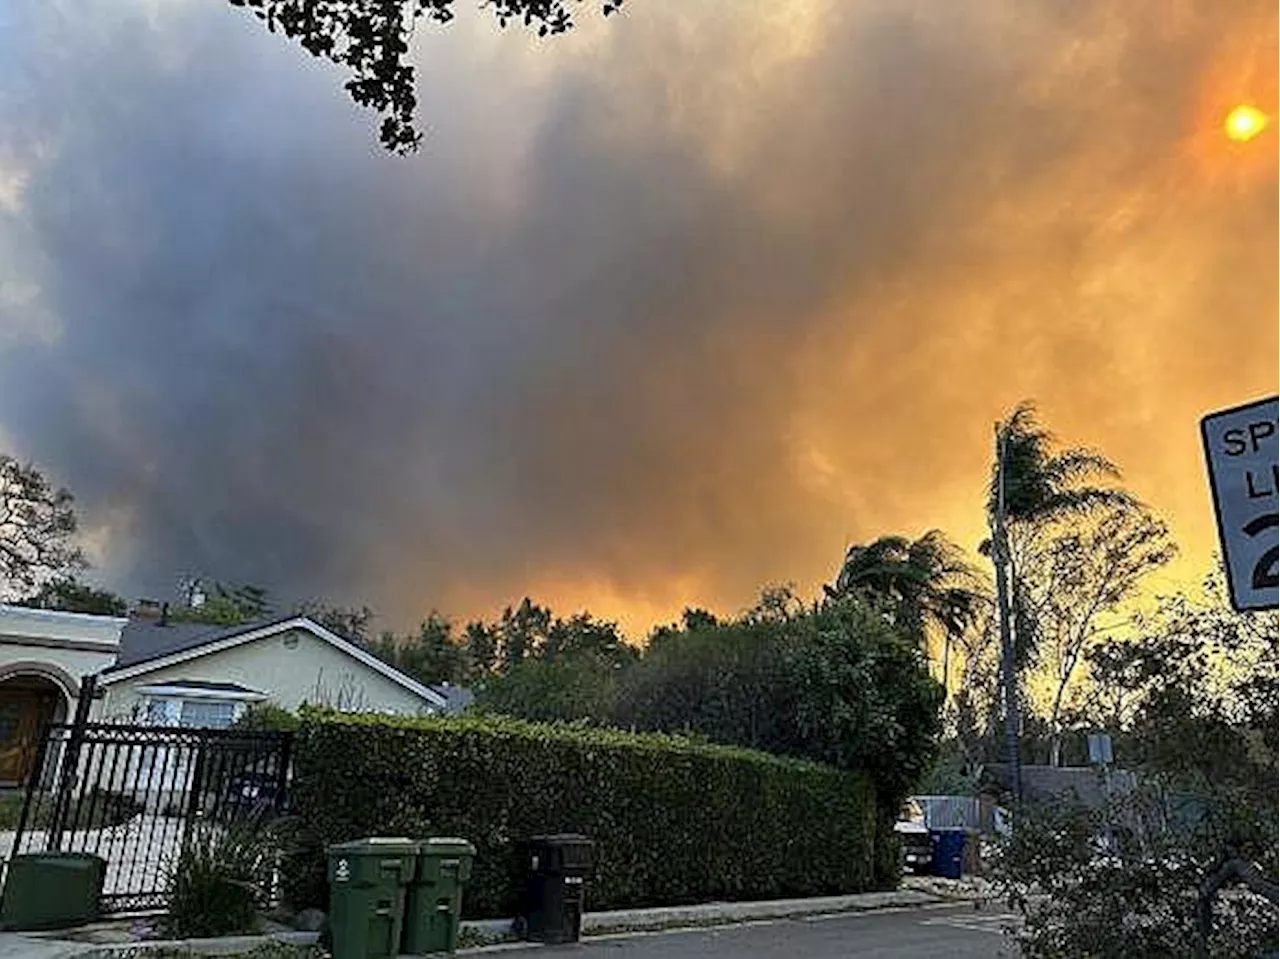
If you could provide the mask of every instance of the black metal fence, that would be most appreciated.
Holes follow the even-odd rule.
[[[164,908],[168,876],[195,827],[229,828],[239,820],[280,812],[286,807],[291,736],[283,732],[82,723],[49,725],[41,742],[12,847],[12,853],[59,851],[96,853],[108,861],[102,903],[104,913],[115,914]]]

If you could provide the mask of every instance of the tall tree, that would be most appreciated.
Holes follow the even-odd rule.
[[[943,685],[947,686],[951,645],[975,625],[982,610],[989,601],[979,573],[959,547],[935,528],[914,541],[902,536],[883,536],[868,544],[850,546],[834,585],[824,586],[825,595],[832,599],[853,595],[882,599],[889,603],[898,627],[924,645],[931,631],[940,635],[943,648]]]
[[[77,527],[72,494],[63,488],[55,488],[34,465],[22,463],[0,452],[0,599],[18,599],[31,594],[50,580],[68,576],[87,565],[82,552],[72,541]]]
[[[1036,650],[1051,680],[1053,690],[1048,717],[1051,766],[1061,764],[1064,706],[1077,669],[1088,650],[1129,621],[1123,606],[1133,597],[1148,574],[1168,562],[1177,551],[1164,524],[1145,509],[1135,508],[1109,508],[1099,517],[1071,523],[1064,529],[1055,529],[1042,548],[1024,557],[1019,578],[1035,610]]]
[[[379,136],[385,148],[401,154],[415,151],[423,138],[415,126],[416,95],[414,69],[408,61],[409,46],[417,20],[424,18],[442,26],[454,20],[454,0],[228,0],[233,6],[246,7],[273,33],[278,32],[300,44],[307,52],[346,68],[353,76],[343,85],[353,100],[383,117]],[[503,28],[510,23],[522,24],[542,37],[564,33],[573,26],[573,0],[489,0],[484,4]],[[624,0],[603,0],[600,7],[605,17],[617,11]]]
[[[265,588],[250,584],[235,585],[217,582],[207,594],[197,591],[201,598],[199,604],[176,606],[169,611],[170,618],[179,621],[206,623],[213,625],[236,626],[262,619],[271,614],[272,608],[268,592]]]
[[[434,611],[420,624],[417,635],[400,637],[385,631],[379,639],[370,644],[371,651],[380,658],[425,684],[460,683],[467,678],[467,650],[455,637],[452,622]]]
[[[73,577],[68,576],[48,581],[34,594],[20,601],[17,605],[38,608],[117,617],[125,615],[129,606],[124,598],[107,590],[97,589],[82,583]]]
[[[1055,450],[1055,436],[1039,422],[1033,402],[1023,401],[995,429],[995,458],[988,490],[986,509],[991,538],[985,546],[994,564],[999,614],[1006,747],[1014,793],[1021,796],[1021,780],[1019,746],[1019,665],[1025,664],[1034,653],[1035,635],[1034,622],[1018,574],[1018,553],[1031,547],[1048,523],[1069,516],[1088,516],[1103,508],[1122,509],[1137,505],[1131,495],[1114,485],[1119,478],[1119,468],[1098,451],[1082,447]]]

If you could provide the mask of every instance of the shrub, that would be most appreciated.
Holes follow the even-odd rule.
[[[268,904],[277,857],[276,828],[258,817],[225,826],[210,822],[197,823],[182,849],[168,878],[169,910],[166,924],[168,933],[181,938],[219,936],[251,932],[255,925],[258,911]]]
[[[705,745],[661,734],[634,734],[583,725],[547,725],[487,716],[406,718],[344,715],[307,710],[295,746],[296,843],[285,870],[286,897],[294,907],[325,906],[324,851],[326,844],[372,835],[457,835],[473,841],[479,852],[464,901],[468,917],[509,916],[517,911],[521,876],[514,849],[520,839],[539,833],[581,832],[596,840],[597,867],[588,892],[591,909],[847,893],[868,889],[874,881],[876,815],[874,789],[864,775],[732,747]]]
[[[733,622],[694,620],[692,628],[656,634],[640,663],[625,673],[615,715],[616,725],[659,731],[695,730],[711,740],[819,762],[871,775],[884,816],[892,817],[932,763],[940,724],[942,686],[931,678],[917,640],[895,631],[879,608],[852,597],[807,608],[787,604],[786,594],[762,598],[761,605]]]
[[[1256,956],[1263,945],[1277,941],[1276,910],[1266,900],[1243,889],[1230,889],[1213,900],[1208,928],[1198,922],[1202,882],[1216,870],[1222,848],[1214,810],[1206,809],[1203,816],[1187,816],[1163,790],[1145,785],[1093,811],[1064,800],[1046,801],[1017,809],[1013,834],[1001,843],[992,873],[1010,902],[1026,918],[1018,934],[1020,953],[1029,959],[1054,959],[1061,956],[1191,956],[1201,944],[1206,959],[1235,959]]]
[[[264,731],[295,732],[300,724],[297,714],[271,702],[251,704],[233,724],[233,728],[251,731]]]

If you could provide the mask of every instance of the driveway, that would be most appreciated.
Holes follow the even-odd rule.
[[[120,825],[98,829],[67,831],[62,847],[66,851],[94,852],[108,861],[103,892],[114,894],[149,892],[161,888],[165,875],[180,848],[184,820],[178,818],[141,814]],[[30,830],[23,837],[23,851],[44,850],[47,837],[43,830]],[[15,832],[0,832],[0,862],[6,861],[13,850]]]
[[[1013,917],[998,908],[981,908],[967,903],[754,923],[710,929],[596,937],[576,945],[541,949],[538,956],[580,959],[793,959],[906,959],[910,957],[953,957],[957,959],[991,959],[1016,956],[1016,950],[1004,932],[1013,923]]]

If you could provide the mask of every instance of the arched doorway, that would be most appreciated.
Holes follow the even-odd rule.
[[[64,721],[68,714],[68,692],[50,676],[34,668],[27,670],[4,669],[0,683],[0,787],[25,784],[32,771],[43,730],[48,722]]]

